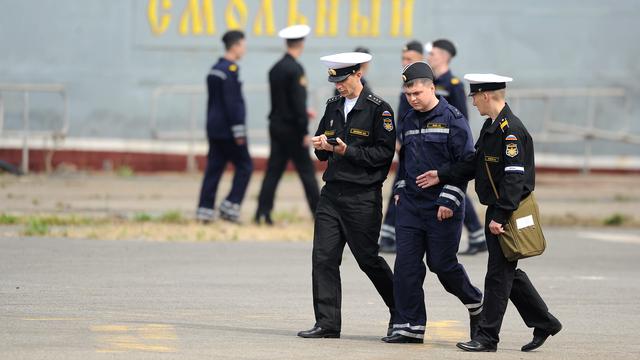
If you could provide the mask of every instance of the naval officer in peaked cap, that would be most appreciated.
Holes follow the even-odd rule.
[[[304,49],[305,37],[311,32],[308,25],[293,25],[279,31],[279,37],[286,40],[287,52],[270,70],[269,77],[271,108],[269,115],[269,131],[271,148],[265,175],[258,198],[258,207],[255,217],[255,222],[259,224],[263,222],[272,226],[271,212],[273,208],[276,189],[289,160],[292,160],[302,182],[310,211],[314,214],[319,198],[319,191],[314,166],[309,153],[310,139],[308,132],[308,125],[310,117],[316,116],[307,108],[307,80],[304,69],[297,60],[301,55]]]
[[[390,326],[395,320],[395,309],[393,291],[393,274],[385,260],[379,256],[378,238],[382,219],[382,185],[388,174],[394,154],[396,133],[392,109],[389,104],[363,86],[361,81],[362,73],[361,64],[369,62],[372,58],[370,54],[354,52],[327,56],[320,58],[328,69],[328,81],[334,83],[340,95],[328,99],[325,111],[312,142],[317,158],[328,163],[322,178],[325,182],[315,216],[312,265],[313,301],[316,322],[310,330],[298,332],[299,336],[307,338],[340,338],[341,326],[341,292],[340,267],[344,245],[348,245],[362,271],[368,276],[388,308],[390,315]],[[390,334],[389,327],[385,331]]]
[[[517,209],[521,201],[533,192],[535,185],[535,169],[533,140],[523,123],[511,110],[505,101],[506,85],[513,78],[492,74],[468,74],[464,77],[470,84],[470,91],[474,105],[482,116],[487,116],[475,146],[475,156],[449,166],[430,171],[418,177],[417,184],[424,188],[442,183],[447,184],[453,182],[475,179],[475,189],[481,203],[487,206],[485,221],[485,234],[489,253],[484,292],[484,302],[481,320],[476,333],[469,342],[463,342],[456,344],[461,350],[477,352],[496,351],[499,340],[499,334],[508,301],[512,302],[527,326],[534,329],[532,341],[522,346],[521,351],[530,351],[542,346],[548,337],[557,334],[562,328],[561,322],[550,313],[544,301],[524,271],[517,267],[518,261],[508,261],[502,252],[498,236],[504,232],[504,226],[513,211]]]

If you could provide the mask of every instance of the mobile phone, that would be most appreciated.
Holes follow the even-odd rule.
[[[331,145],[335,146],[339,145],[336,138],[334,137],[330,137],[328,138],[327,139],[327,143],[331,144]]]

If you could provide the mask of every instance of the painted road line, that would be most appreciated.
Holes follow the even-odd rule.
[[[76,318],[56,317],[29,317],[25,318],[20,318],[20,320],[27,321],[78,321],[85,320],[87,319],[80,318]]]
[[[579,237],[595,240],[610,242],[620,243],[635,244],[640,244],[640,235],[636,234],[622,233],[616,233],[594,232],[583,232],[579,233]]]
[[[104,325],[95,325],[90,327],[91,332],[96,333],[98,345],[96,351],[100,353],[107,353],[137,351],[144,352],[173,353],[177,351],[176,347],[177,335],[174,327],[170,325],[160,324],[149,324],[132,326],[119,324],[108,324]]]
[[[465,329],[459,321],[451,320],[443,320],[439,321],[428,321],[426,329],[425,340],[432,341],[446,341],[448,342],[461,341],[468,338],[469,334],[468,324]]]

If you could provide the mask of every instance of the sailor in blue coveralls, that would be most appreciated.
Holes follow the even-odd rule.
[[[445,99],[436,97],[432,70],[426,62],[416,62],[404,68],[403,75],[405,93],[412,109],[404,116],[399,178],[394,191],[397,206],[396,227],[396,257],[394,275],[394,295],[397,315],[392,334],[381,340],[390,343],[423,343],[427,320],[423,287],[426,272],[424,257],[430,271],[436,274],[446,290],[457,297],[468,310],[470,317],[470,331],[472,336],[477,328],[482,308],[482,292],[472,285],[463,266],[456,259],[462,228],[466,182],[454,183],[425,190],[417,187],[416,178],[429,169],[441,167],[475,156],[469,124],[460,111],[448,104]]]
[[[436,90],[436,95],[444,97],[448,103],[452,105],[456,108],[468,119],[467,106],[467,100],[463,83],[461,82],[459,78],[453,75],[449,67],[452,58],[456,56],[456,48],[452,42],[446,39],[440,39],[432,42],[430,48],[427,44],[427,61],[431,67],[435,76],[434,83]],[[484,234],[484,229],[474,208],[473,203],[467,195],[465,198],[465,207],[464,224],[468,233],[468,249],[458,254],[463,255],[474,255],[480,252],[487,251],[487,246]]]
[[[395,201],[392,194],[389,200],[381,229],[379,242],[380,246],[380,252],[389,253],[395,253],[395,233],[396,211]],[[412,63],[419,61],[423,61],[423,53],[424,49],[422,43],[416,40],[412,40],[405,45],[402,50],[402,66],[403,68]],[[411,108],[403,92],[401,92],[398,105],[396,131],[398,138],[396,144],[396,153],[400,148],[400,136],[402,132],[402,124],[400,120]],[[398,172],[396,172],[396,176],[393,183],[394,185],[398,180]]]
[[[239,222],[240,209],[253,169],[252,161],[248,151],[246,128],[245,122],[246,110],[238,74],[239,69],[236,61],[240,60],[246,51],[244,32],[236,30],[226,32],[222,39],[226,50],[224,55],[212,68],[207,77],[208,96],[207,111],[207,133],[209,144],[208,159],[201,190],[197,217],[198,221],[207,222],[215,219],[214,205],[218,184],[228,162],[232,162],[235,169],[231,191],[219,207],[220,217],[225,220],[233,222]]]

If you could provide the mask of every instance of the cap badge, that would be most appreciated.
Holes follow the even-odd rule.
[[[330,68],[329,70],[328,68],[328,74],[331,76],[336,76],[337,74],[335,70]]]

